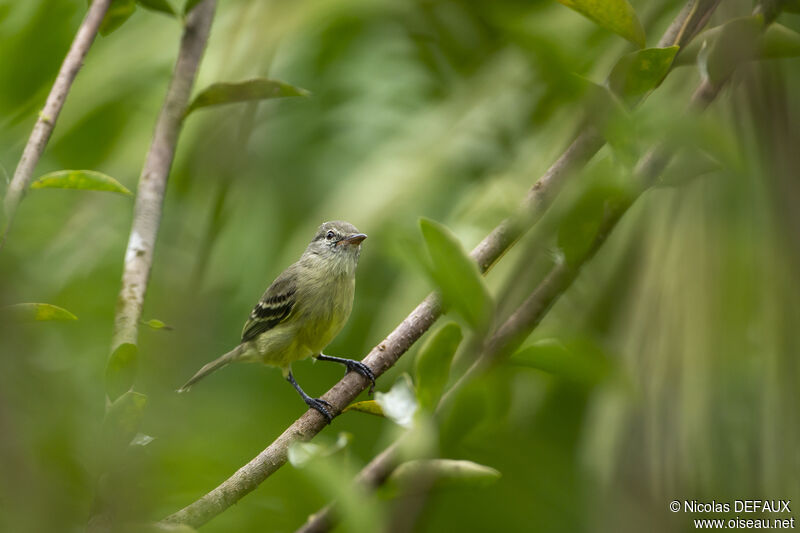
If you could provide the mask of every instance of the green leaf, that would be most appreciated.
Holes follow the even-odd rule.
[[[800,13],[800,0],[784,0],[780,6],[783,11],[795,13]]]
[[[650,91],[659,85],[668,72],[679,47],[672,46],[665,48],[652,48],[644,49],[622,56],[613,68],[607,82],[610,89],[629,106],[634,106]]]
[[[597,383],[608,376],[611,368],[608,358],[602,350],[594,343],[584,339],[563,343],[556,339],[543,339],[514,353],[509,360],[510,364],[537,369],[572,381],[591,385]]]
[[[780,24],[773,23],[766,30],[761,43],[760,57],[767,58],[797,57],[800,56],[800,33],[794,31]]]
[[[557,0],[562,4],[582,14],[604,28],[614,32],[642,48],[645,44],[645,32],[633,8],[627,0]]]
[[[344,408],[342,412],[355,411],[374,415],[384,417],[385,415],[380,405],[374,400],[369,400],[367,401],[362,401],[353,403]]]
[[[30,189],[40,189],[49,188],[106,191],[132,196],[132,192],[125,187],[115,179],[103,173],[87,170],[63,170],[49,173],[39,178],[32,183]]]
[[[202,0],[186,0],[186,2],[184,5],[184,9],[183,11],[184,15],[188,15],[188,13],[198,5]]]
[[[487,326],[493,310],[493,303],[487,288],[475,262],[467,255],[454,235],[442,225],[429,219],[420,218],[420,226],[432,262],[431,275],[441,294],[445,305],[450,306],[466,320],[473,329],[480,330]]]
[[[236,83],[214,83],[199,93],[187,108],[185,116],[200,108],[248,101],[297,96],[307,96],[311,93],[306,90],[278,81],[262,78],[258,78]]]
[[[138,446],[142,447],[146,446],[155,440],[155,438],[149,435],[142,433],[137,433],[131,441],[130,444],[132,446]]]
[[[134,383],[135,378],[138,366],[138,349],[136,345],[129,343],[123,343],[117,347],[111,355],[107,364],[105,377],[106,387],[106,392],[110,400],[113,401],[131,389]]]
[[[741,62],[752,60],[757,56],[758,44],[764,25],[763,16],[759,14],[732,20],[723,26],[717,39],[710,45],[708,55],[705,62],[705,74],[712,83],[717,84],[727,79]]]
[[[177,16],[177,13],[168,0],[135,0],[139,5],[146,9],[163,13],[173,16]]]
[[[54,305],[43,303],[21,303],[4,307],[1,309],[3,313],[18,321],[68,321],[77,320],[77,317],[66,309]]]
[[[100,25],[99,30],[101,35],[106,36],[114,31],[122,25],[136,10],[136,4],[135,0],[112,0],[104,18]]]
[[[592,183],[582,194],[561,221],[558,231],[558,246],[561,250],[568,264],[579,264],[594,244],[606,216],[619,203],[631,202],[631,190],[619,183],[604,181],[597,183]]]
[[[402,463],[390,474],[389,481],[402,485],[412,483],[421,476],[428,477],[433,477],[436,482],[437,486],[450,485],[461,486],[484,487],[492,485],[501,477],[501,473],[496,469],[470,461],[446,459],[429,459],[427,460],[413,460]]]
[[[298,468],[304,467],[310,462],[319,458],[329,457],[334,454],[343,449],[352,441],[352,434],[345,432],[340,432],[335,442],[325,442],[320,439],[316,442],[309,442],[295,441],[289,446],[288,453],[288,459],[291,465]]]
[[[142,321],[142,324],[147,326],[155,330],[165,329],[166,330],[173,330],[174,328],[164,323],[163,321],[154,318],[147,321]]]
[[[134,391],[128,391],[113,402],[108,409],[103,424],[104,433],[108,442],[118,446],[127,446],[133,439],[137,433],[143,416],[144,408],[147,402],[147,396]]]
[[[416,359],[415,380],[418,400],[422,408],[430,410],[436,406],[449,377],[451,361],[463,337],[460,327],[455,323],[449,323],[436,332],[421,349]]]

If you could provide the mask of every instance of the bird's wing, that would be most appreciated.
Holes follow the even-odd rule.
[[[253,309],[243,329],[242,336],[242,342],[250,341],[262,333],[271,329],[288,318],[296,302],[296,278],[293,272],[284,271],[270,286]]]

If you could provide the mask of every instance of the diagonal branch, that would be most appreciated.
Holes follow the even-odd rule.
[[[123,343],[136,343],[138,328],[152,264],[153,256],[167,182],[183,120],[183,116],[206,45],[215,8],[216,0],[204,0],[188,15],[173,74],[162,109],[157,120],[154,134],[139,181],[132,225],[124,260],[124,265],[112,340],[112,350]]]
[[[4,202],[6,219],[2,237],[0,237],[0,248],[5,241],[17,208],[33,177],[34,170],[48,142],[72,84],[97,33],[100,25],[112,0],[96,0],[90,5],[87,13],[79,28],[60,69],[43,108],[38,117],[8,188]]]

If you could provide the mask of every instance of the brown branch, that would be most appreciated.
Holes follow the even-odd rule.
[[[58,73],[55,81],[31,133],[6,194],[4,205],[6,219],[0,246],[4,243],[19,204],[33,178],[33,172],[48,142],[72,84],[97,33],[100,25],[112,0],[95,0],[89,7],[88,11],[77,32]]]
[[[132,225],[124,260],[124,265],[112,340],[112,350],[123,343],[136,343],[144,299],[148,283],[167,182],[183,120],[183,114],[189,100],[196,75],[205,49],[217,0],[204,0],[188,15],[175,67],[165,100],[157,121],[154,134],[139,181]]]
[[[539,219],[558,193],[566,177],[587,163],[605,143],[601,135],[592,127],[587,127],[577,137],[562,155],[531,188],[517,213],[505,220],[475,247],[470,255],[477,263],[481,272],[485,272]],[[310,410],[300,417],[263,451],[217,487],[188,506],[166,518],[166,522],[187,524],[194,527],[202,525],[232,505],[253,490],[286,462],[289,444],[297,440],[310,440],[325,427],[325,420],[317,412]],[[399,358],[428,330],[441,314],[439,298],[432,293],[386,338],[369,352],[363,361],[379,376],[394,365]],[[691,24],[682,31],[688,20],[706,20],[720,0],[696,0],[690,3],[696,8],[681,13],[669,29],[675,36],[671,44],[683,45],[699,31],[701,25]],[[321,397],[333,406],[331,412],[335,417],[365,389],[369,383],[359,375],[350,372]],[[378,480],[380,468],[373,473]]]

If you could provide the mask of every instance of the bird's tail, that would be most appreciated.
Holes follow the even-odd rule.
[[[176,392],[182,393],[187,391],[197,382],[213,372],[238,359],[242,354],[244,350],[243,346],[240,345],[211,362],[205,365]]]

